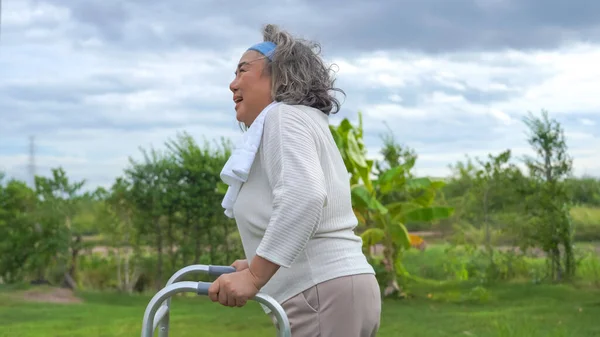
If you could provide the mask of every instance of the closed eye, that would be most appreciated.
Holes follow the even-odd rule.
[[[243,69],[239,69],[239,70],[233,73],[235,74],[233,75],[238,76],[239,73],[245,72],[247,71]]]
[[[246,71],[242,68],[245,66],[249,64],[250,63],[243,61],[245,62],[240,62],[237,67],[235,74],[237,77],[238,73],[238,72],[242,72]]]

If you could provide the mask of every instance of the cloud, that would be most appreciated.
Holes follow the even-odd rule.
[[[566,131],[566,139],[575,159],[575,173],[600,175],[600,165],[595,158],[600,157],[600,130],[596,126],[600,121],[600,102],[595,98],[599,88],[596,78],[600,78],[600,68],[593,62],[600,57],[600,45],[574,44],[548,51],[529,52],[515,51],[478,53],[461,52],[442,56],[419,53],[379,53],[355,59],[335,59],[340,68],[346,70],[340,85],[352,86],[353,90],[370,93],[386,93],[359,96],[346,104],[364,112],[369,144],[380,144],[379,135],[385,131],[384,123],[390,125],[397,139],[416,149],[422,155],[417,166],[422,173],[440,175],[446,172],[447,159],[462,160],[466,152],[484,157],[486,153],[498,153],[510,147],[517,156],[531,153],[526,140],[526,129],[522,120],[530,111],[537,115],[542,110],[548,110],[551,116],[561,122]],[[375,155],[378,147],[373,145],[371,153]],[[437,158],[443,158],[444,166]]]
[[[376,2],[346,1],[342,7],[335,1],[266,0],[242,6],[238,3],[223,1],[178,1],[177,5],[153,0],[109,0],[97,1],[59,0],[39,0],[32,2],[57,16],[67,15],[71,24],[64,27],[73,42],[95,39],[131,50],[187,47],[202,48],[208,46],[215,48],[229,48],[257,37],[256,31],[265,23],[266,18],[302,35],[319,39],[334,53],[409,49],[430,52],[441,52],[466,50],[482,50],[555,48],[566,42],[577,40],[596,42],[600,39],[600,25],[596,13],[600,12],[600,2],[589,0],[566,1],[551,0],[458,0],[449,2],[437,0],[403,1],[381,0]]]
[[[159,147],[185,130],[200,141],[224,136],[236,140],[240,135],[228,87],[236,62],[246,46],[260,40],[260,28],[268,16],[298,35],[320,40],[327,60],[338,64],[338,84],[347,94],[340,114],[331,118],[333,124],[345,117],[356,120],[358,110],[363,112],[366,131],[365,140],[371,156],[377,156],[382,134],[391,129],[397,140],[418,150],[417,171],[422,174],[447,175],[448,165],[469,155],[482,157],[511,148],[518,157],[530,152],[522,119],[529,110],[536,113],[545,108],[564,125],[577,173],[600,174],[600,103],[597,99],[600,50],[596,1],[571,1],[567,12],[558,1],[461,1],[347,2],[342,8],[330,1],[265,1],[246,6],[220,1],[179,1],[174,4],[151,0],[116,1],[26,0],[4,4],[0,60],[0,169],[17,178],[28,179],[28,136],[35,135],[37,173],[46,174],[51,167],[62,165],[74,179],[88,179],[90,186],[109,185],[127,166],[129,156],[139,157],[139,147]]]

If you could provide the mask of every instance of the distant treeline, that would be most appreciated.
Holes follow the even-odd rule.
[[[117,289],[127,291],[161,288],[172,273],[183,266],[196,263],[228,265],[243,254],[235,222],[225,217],[220,205],[224,191],[219,174],[231,151],[231,143],[227,140],[199,143],[186,133],[167,143],[165,151],[143,151],[143,159],[130,164],[109,190],[99,188],[92,192],[84,192],[85,181],[73,181],[62,168],[55,168],[50,176],[37,176],[33,187],[16,179],[0,178],[0,277],[3,283],[27,282],[61,284],[75,288]],[[473,158],[452,165],[452,175],[445,182],[412,175],[412,168],[419,157],[415,151],[396,142],[393,137],[384,135],[383,161],[371,161],[366,158],[361,125],[353,125],[347,120],[331,128],[352,178],[353,202],[360,223],[357,232],[363,235],[366,250],[377,244],[386,246],[383,257],[369,255],[370,260],[382,268],[386,267],[396,276],[402,277],[401,250],[420,245],[421,238],[408,233],[419,230],[436,230],[448,235],[478,233],[481,245],[508,244],[541,248],[547,253],[561,275],[569,275],[572,262],[563,250],[575,239],[600,241],[600,221],[597,210],[600,205],[600,178],[570,176],[571,164],[559,124],[543,115],[526,120],[531,129],[530,142],[539,155],[528,159],[526,173],[514,165],[510,150],[481,159]]]

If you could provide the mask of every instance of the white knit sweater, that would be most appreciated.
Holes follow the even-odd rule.
[[[342,276],[366,273],[375,274],[373,269],[362,252],[362,240],[353,231],[358,222],[352,210],[349,177],[341,156],[329,129],[328,116],[318,110],[309,107],[281,104],[269,111],[264,122],[262,141],[246,183],[242,186],[233,209],[246,256],[250,264],[255,254],[282,266],[261,291],[271,296],[280,303],[318,283]]]

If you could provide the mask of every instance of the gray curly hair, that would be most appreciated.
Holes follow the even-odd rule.
[[[332,66],[327,66],[319,56],[321,48],[318,43],[295,38],[287,32],[279,29],[276,25],[268,24],[263,29],[263,38],[265,42],[273,42],[277,46],[272,56],[272,62],[267,57],[265,70],[272,80],[272,96],[275,101],[293,105],[306,105],[317,109],[328,115],[337,113],[340,109],[341,103],[331,94],[336,91],[345,95],[344,91],[334,87],[335,80],[333,76]]]

